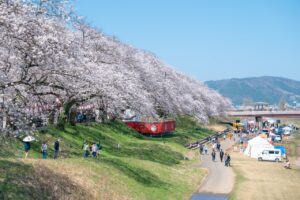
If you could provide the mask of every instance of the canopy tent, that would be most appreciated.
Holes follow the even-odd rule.
[[[247,147],[244,152],[244,155],[246,155],[252,158],[258,158],[258,154],[264,149],[274,149],[274,147],[267,139],[260,137],[262,136],[258,136],[248,141],[248,143]]]

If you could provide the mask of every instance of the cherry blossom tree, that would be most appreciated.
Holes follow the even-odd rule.
[[[219,94],[198,81],[191,78],[175,70],[171,67],[163,63],[153,54],[132,47],[104,34],[86,23],[74,14],[68,1],[62,0],[5,0],[0,1],[0,118],[2,131],[9,130],[28,130],[37,118],[41,118],[44,125],[57,120],[58,116],[64,114],[69,117],[70,121],[74,120],[76,113],[76,108],[85,105],[93,105],[93,109],[97,110],[103,120],[110,114],[115,117],[121,117],[124,110],[129,108],[139,116],[151,116],[155,118],[186,114],[194,116],[201,122],[207,122],[209,117],[223,114],[231,103]]]

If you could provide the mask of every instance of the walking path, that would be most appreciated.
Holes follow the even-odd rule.
[[[201,167],[204,168],[208,169],[208,174],[201,186],[198,192],[201,194],[194,194],[191,199],[193,200],[200,199],[204,199],[200,197],[206,194],[219,194],[217,195],[212,195],[212,199],[227,199],[227,195],[232,191],[234,184],[234,173],[231,167],[225,167],[224,164],[224,160],[222,163],[220,160],[219,153],[217,152],[215,161],[212,161],[211,154],[211,147],[207,155],[202,155]],[[233,140],[226,139],[225,141],[221,141],[220,143],[222,148],[226,153],[226,149],[230,148],[234,144]],[[223,197],[218,195],[223,194]]]
[[[210,153],[211,153],[211,149],[210,149],[207,155],[203,155],[202,158],[202,162],[201,167],[208,169],[208,174],[204,182],[200,188],[198,192],[205,193],[224,194],[228,194],[232,191],[234,183],[234,173],[231,167],[226,167],[224,166],[224,162],[225,161],[221,162],[219,157],[219,153],[216,154],[216,161],[212,161]],[[233,140],[226,139],[226,140],[220,143],[222,148],[226,153],[226,149],[230,148],[234,143]]]

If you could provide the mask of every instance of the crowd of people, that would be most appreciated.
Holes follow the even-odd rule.
[[[95,143],[89,143],[86,141],[84,141],[82,147],[83,153],[83,157],[86,158],[90,157],[90,156],[95,158],[100,156],[100,152],[102,148],[100,141],[98,143],[94,142]],[[60,139],[56,139],[54,143],[53,144],[53,159],[57,159],[59,155],[60,149]],[[48,146],[46,141],[43,141],[41,145],[41,158],[43,159],[47,159],[48,153]],[[27,158],[31,149],[31,142],[22,142],[24,143],[25,159]]]
[[[217,152],[219,155],[220,161],[223,162],[223,159],[226,167],[230,166],[231,157],[230,157],[229,153],[225,153],[221,147],[221,145],[219,141],[217,140],[212,140],[211,143],[212,143],[211,148],[212,148],[211,153],[212,161],[215,162],[216,160]],[[208,153],[208,146],[205,142],[205,144],[199,144],[199,150],[200,156],[209,154]],[[223,138],[226,139],[226,136]]]
[[[100,140],[98,143],[94,142],[95,143],[90,144],[86,141],[85,140],[82,146],[83,152],[83,157],[86,158],[90,156],[90,155],[95,158],[99,156],[100,156],[100,152],[102,148],[101,143],[100,145]]]

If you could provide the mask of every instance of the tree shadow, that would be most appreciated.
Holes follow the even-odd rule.
[[[37,165],[36,167],[20,162],[17,162],[5,160],[0,160],[0,199],[18,199],[27,200],[36,199],[49,199],[53,200],[60,199],[87,199],[91,196],[74,183],[66,176],[56,173],[49,169],[41,165]]]
[[[16,146],[13,146],[16,144],[21,141],[17,140],[19,139],[7,137],[5,138],[0,137],[0,158],[5,158],[14,157],[12,156],[16,155]]]
[[[173,165],[179,164],[182,159],[183,161],[183,155],[179,153],[174,151],[170,148],[169,147],[156,144],[146,144],[148,143],[140,144],[132,143],[129,143],[122,145],[119,149],[111,146],[107,146],[107,151],[111,154],[115,156],[124,157],[128,157],[151,161],[170,166]]]
[[[171,185],[161,180],[160,178],[146,170],[139,168],[124,162],[119,159],[116,159],[102,158],[101,161],[111,166],[120,171],[127,176],[144,185],[150,187],[158,187],[167,189],[167,188]]]
[[[128,157],[151,161],[166,165],[174,165],[179,164],[181,160],[183,160],[183,155],[173,150],[166,145],[156,144],[150,144],[146,143],[147,139],[139,139],[139,141],[145,141],[145,143],[137,142],[131,142],[129,133],[123,134],[127,131],[132,132],[124,124],[116,123],[112,124],[105,124],[97,125],[92,127],[84,126],[80,125],[71,127],[67,127],[64,133],[59,135],[61,139],[62,137],[64,145],[67,147],[68,152],[61,152],[63,157],[82,156],[83,152],[82,147],[83,141],[88,141],[89,145],[90,143],[101,141],[103,149],[102,150],[112,155],[122,157]],[[120,138],[120,141],[117,140],[118,136],[110,136],[109,133],[124,135],[129,136],[128,140],[124,140]],[[49,154],[51,154],[51,149],[49,149]],[[120,142],[120,148],[117,147]],[[51,129],[50,132],[51,135]]]

